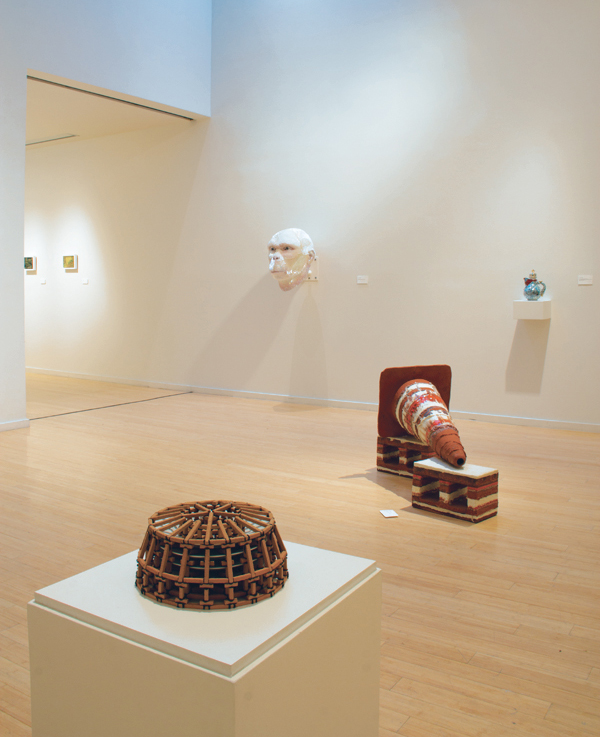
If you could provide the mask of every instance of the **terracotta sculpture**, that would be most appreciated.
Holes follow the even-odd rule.
[[[306,280],[311,265],[315,258],[315,250],[311,239],[305,231],[297,228],[288,228],[277,233],[272,237],[268,245],[269,259],[269,270],[278,282],[281,290],[289,291]]]
[[[445,453],[451,437],[456,441],[458,434],[448,414],[452,375],[450,367],[446,365],[425,365],[388,368],[381,373],[380,380],[378,422],[377,470],[412,478],[414,463],[431,457],[437,453]],[[435,423],[427,419],[430,413],[422,414],[428,408],[426,403],[416,412],[417,406],[407,419],[406,425],[402,419],[402,413],[398,416],[397,411],[400,399],[407,385],[423,382],[433,386],[437,394],[434,402],[441,403],[440,412],[435,414]],[[462,455],[450,454],[456,460],[461,457],[463,464],[466,457],[462,449]],[[443,455],[441,457],[454,465],[458,465]],[[429,443],[435,437],[435,449]],[[442,435],[442,425],[446,432]],[[417,401],[417,395],[411,398]],[[405,396],[405,405],[409,398]]]
[[[415,462],[413,467],[412,502],[413,507],[476,523],[490,518],[496,515],[498,510],[498,473],[497,469],[468,464],[458,469],[454,468],[446,463],[442,464],[439,459],[431,458]]]
[[[496,515],[498,507],[498,470],[466,463],[466,455],[457,430],[452,421],[448,409],[450,398],[452,372],[448,365],[431,365],[388,368],[381,373],[379,391],[377,470],[412,478],[412,507],[473,522],[480,522]]]
[[[447,408],[435,386],[431,382],[422,380],[405,382],[398,390],[394,398],[394,413],[399,424],[412,435],[418,438],[432,449],[439,458],[456,467],[462,467],[466,461],[466,455],[459,437],[458,431],[453,423]]]
[[[288,577],[287,553],[271,512],[259,506],[246,503],[216,500],[181,504],[160,510],[150,518],[147,531],[138,554],[137,586],[143,595],[158,602],[180,608],[205,609],[230,609],[259,602],[274,595],[283,587]]]

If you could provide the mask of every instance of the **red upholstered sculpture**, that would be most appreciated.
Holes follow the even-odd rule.
[[[462,467],[466,461],[466,455],[459,437],[458,431],[452,421],[447,407],[436,388],[431,382],[422,380],[413,380],[405,383],[399,388],[394,397],[394,413],[399,424],[408,432],[418,438],[432,449],[439,458],[456,467]]]

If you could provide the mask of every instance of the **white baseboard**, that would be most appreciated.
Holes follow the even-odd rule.
[[[192,386],[188,388],[193,392],[242,398],[273,401],[284,403],[309,405],[347,409],[351,409],[377,411],[378,407],[378,403],[372,403],[310,397],[296,396],[236,390]]]
[[[496,415],[480,413],[467,412],[451,409],[451,413],[452,417],[458,420],[474,420],[474,421],[527,426],[582,432],[596,433],[600,432],[600,424],[594,423],[585,423],[545,419],[514,416]]]
[[[169,390],[176,392],[190,392],[288,403],[373,411],[377,411],[378,407],[376,403],[274,394],[239,390],[138,380],[120,377],[100,376],[27,367],[27,372],[74,378],[124,384]],[[451,415],[458,420],[469,420],[493,423],[519,425],[581,432],[600,433],[600,424],[500,415],[461,411],[451,408]]]
[[[50,375],[68,378],[80,379],[147,387],[152,388],[170,390],[174,392],[192,392],[206,394],[291,403],[376,411],[379,406],[375,403],[355,402],[347,400],[339,400],[285,395],[229,389],[148,381],[127,378],[74,373],[33,367],[27,367],[26,371],[30,373]]]
[[[30,427],[30,422],[27,418],[20,420],[16,421],[4,422],[0,422],[0,432],[26,428]]]
[[[194,389],[188,386],[161,382],[155,382],[119,377],[84,374],[31,367],[26,367],[26,373],[49,375],[75,379],[80,379],[110,383],[114,383],[153,388],[185,392],[190,392]]]

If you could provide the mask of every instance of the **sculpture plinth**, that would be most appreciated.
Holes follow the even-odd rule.
[[[498,505],[498,469],[466,464],[459,469],[436,458],[431,458],[426,460],[415,462],[413,470],[412,501],[413,507],[476,523],[497,515]]]
[[[411,478],[413,477],[413,466],[415,462],[429,458],[434,455],[434,451],[417,438],[411,435],[404,435],[400,437],[384,437],[378,436],[377,451],[377,470]]]

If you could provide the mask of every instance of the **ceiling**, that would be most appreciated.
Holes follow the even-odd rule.
[[[72,141],[149,128],[179,121],[182,126],[190,120],[182,116],[156,110],[140,105],[46,81],[28,78],[27,91],[26,146],[35,147],[62,144]],[[59,139],[51,141],[47,139]]]

